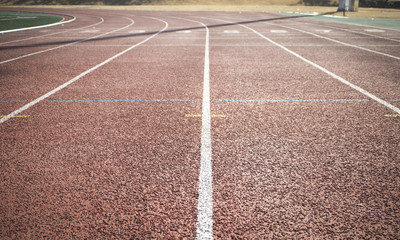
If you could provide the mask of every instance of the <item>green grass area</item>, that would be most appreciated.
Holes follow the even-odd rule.
[[[358,24],[373,27],[377,27],[398,30],[400,30],[400,18],[376,18],[370,17],[358,18],[344,17],[338,16],[338,14],[335,16],[328,14],[324,16],[317,15],[315,16],[310,16],[312,15],[294,13],[280,12],[282,14],[294,15],[299,16],[305,16],[322,20],[340,22],[345,23]]]
[[[0,11],[0,31],[15,29],[30,27],[44,25],[53,23],[61,21],[63,18],[59,16],[32,13],[12,12],[4,11]]]
[[[344,19],[338,18],[331,18],[328,20],[333,21],[348,23],[359,24],[367,26],[385,28],[397,30],[400,30],[400,19],[398,18],[394,19],[390,18],[342,18]],[[327,17],[316,17],[318,18],[322,18],[323,20],[327,20]]]

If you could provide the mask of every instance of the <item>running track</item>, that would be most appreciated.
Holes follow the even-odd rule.
[[[397,239],[400,234],[400,31],[313,20],[309,18],[262,13],[149,12],[70,10],[50,10],[74,16],[76,20],[60,26],[3,34],[0,38],[0,132],[0,177],[0,234],[2,239],[313,239]]]

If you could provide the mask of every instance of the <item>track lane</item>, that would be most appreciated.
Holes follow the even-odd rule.
[[[332,46],[326,47],[323,42],[317,39],[308,40],[310,46],[314,45],[313,49],[320,53],[317,55],[302,46],[298,46],[290,44],[287,48],[324,68],[349,81],[384,99],[389,99],[394,98],[399,95],[398,85],[396,81],[399,72],[396,71],[398,63],[396,59],[393,61],[385,58],[385,56],[380,57],[373,54],[373,53],[364,55],[363,53],[358,50],[352,50],[346,47],[340,47]],[[289,39],[276,38],[272,32],[267,35],[264,35],[276,42],[285,45],[289,44],[287,40],[293,41]],[[358,64],[360,59],[364,59],[363,64]],[[261,24],[256,29],[264,29]],[[385,66],[385,68],[380,67],[383,62]],[[315,44],[317,43],[321,43],[321,45]]]
[[[214,202],[214,237],[218,239],[239,238],[250,239],[325,238],[340,237],[361,238],[370,236],[391,238],[395,236],[398,214],[392,211],[397,205],[395,180],[399,175],[391,175],[397,169],[399,152],[396,120],[383,117],[389,111],[375,101],[251,101],[235,102],[219,101],[213,102],[212,111],[228,116],[212,122],[213,136]],[[365,99],[361,94],[334,81],[327,81],[327,76],[315,69],[306,67],[297,59],[266,43],[262,52],[260,44],[247,39],[240,52],[229,47],[236,44],[229,44],[225,49],[211,34],[211,94],[214,99],[296,100]],[[293,80],[288,84],[286,75]],[[216,23],[207,21],[209,26]],[[367,204],[372,201],[377,204]],[[387,77],[386,81],[394,78]],[[236,28],[240,32],[245,30]],[[255,22],[250,27],[254,28]]]
[[[7,220],[18,219],[24,230],[32,229],[34,236],[52,235],[82,238],[171,238],[185,237],[193,239],[196,233],[197,192],[200,152],[200,137],[201,121],[197,118],[185,118],[185,113],[201,113],[201,84],[204,53],[204,29],[192,31],[195,39],[179,39],[180,33],[166,33],[164,39],[151,39],[162,45],[149,47],[144,45],[117,58],[52,96],[52,100],[83,99],[147,99],[162,98],[179,99],[190,96],[198,101],[184,102],[157,101],[141,102],[41,102],[26,111],[31,117],[24,122],[6,122],[7,128],[19,136],[29,129],[33,129],[33,138],[28,136],[13,143],[20,149],[34,147],[27,157],[31,159],[29,166],[9,165],[9,172],[20,171],[21,175],[14,176],[13,180],[27,176],[35,180],[26,184],[38,194],[35,199],[19,199],[14,206],[24,207],[20,215],[7,215]],[[17,152],[4,141],[10,151],[7,157],[10,163],[18,163]],[[185,46],[169,47],[161,44],[178,41]],[[44,184],[50,193],[49,197],[36,189]],[[35,222],[42,226],[51,221],[51,225],[47,227],[33,227],[30,222]],[[28,191],[24,186],[16,184],[14,188],[24,192]],[[49,157],[37,157],[48,149],[55,149],[47,152]],[[39,173],[44,174],[45,183],[35,175]],[[176,19],[168,19],[173,29],[174,23]],[[142,18],[142,22],[153,23],[147,18]],[[185,22],[186,27],[194,26],[192,22]],[[203,46],[195,46],[200,38]],[[136,63],[137,59],[142,59],[144,63]],[[23,206],[36,205],[35,209]],[[35,141],[36,136],[44,141]],[[50,198],[51,202],[45,202],[45,198]],[[16,232],[13,226],[9,232]],[[7,199],[12,198],[12,190]],[[125,45],[127,40],[120,39]]]
[[[204,61],[204,30],[202,26],[163,16],[173,31],[162,34],[136,49],[119,57],[51,96],[52,102],[42,101],[24,112],[30,118],[10,120],[0,126],[4,133],[0,147],[7,150],[1,167],[5,173],[2,182],[7,194],[0,205],[9,207],[7,218],[1,219],[15,237],[51,235],[72,238],[195,238],[197,190],[199,168],[201,118],[184,115],[200,116]],[[214,218],[214,239],[239,238],[341,238],[396,237],[398,199],[396,182],[400,156],[398,149],[397,118],[386,117],[387,109],[290,55],[246,29],[235,25],[221,27],[217,21],[201,19],[210,29],[210,93],[213,158]],[[146,35],[109,39],[89,46],[86,42],[65,50],[65,58],[85,49],[85,55],[108,48],[103,57]],[[138,22],[147,22],[143,16],[150,13],[136,13],[135,26],[118,36],[144,30]],[[380,82],[374,91],[387,98],[397,92],[395,88],[387,96]],[[226,13],[201,13],[210,18],[236,17]],[[200,20],[186,14],[168,13],[173,16]],[[309,44],[306,37],[296,43],[298,47]],[[393,75],[387,74],[380,78],[390,83]],[[265,27],[254,23],[249,26],[260,31]],[[195,101],[168,101],[168,99],[191,99]],[[52,77],[44,81],[49,89]],[[21,102],[7,102],[12,108]],[[154,26],[146,29],[146,34],[155,30]],[[94,101],[90,100],[134,100],[130,101]],[[221,101],[230,100],[266,100],[264,101]],[[158,18],[166,13],[151,13]],[[19,96],[17,90],[8,97]],[[316,40],[322,47],[328,44]],[[35,198],[31,198],[30,191],[36,193]],[[71,103],[65,100],[84,100]],[[18,230],[13,221],[21,224]],[[28,165],[21,155],[29,159]],[[52,194],[48,197],[43,188]]]

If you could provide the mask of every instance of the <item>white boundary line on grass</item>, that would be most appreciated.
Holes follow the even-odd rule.
[[[151,36],[140,42],[111,57],[99,64],[89,69],[70,80],[56,88],[47,93],[32,101],[4,117],[0,119],[0,124],[5,122],[11,118],[28,109],[43,100],[63,89],[81,78],[97,69],[110,62],[131,50],[137,47],[153,38],[162,32],[168,27],[168,23],[160,19],[154,18],[152,18],[160,21],[165,23],[165,27],[161,30]]]
[[[315,63],[305,58],[300,55],[281,45],[266,37],[262,34],[251,28],[247,26],[242,24],[237,24],[239,25],[250,30],[261,37],[262,38],[275,45],[279,47],[289,53],[295,56],[305,62],[324,72],[339,81],[354,89],[372,99],[385,106],[399,114],[400,114],[400,109],[383,100],[363,89],[354,84],[353,84],[339,76],[322,67]],[[224,22],[232,23],[233,22],[218,19],[212,19]],[[208,18],[211,19],[213,18]]]
[[[44,25],[31,27],[25,28],[14,29],[8,30],[0,31],[0,34],[2,34],[14,32],[29,30],[37,29],[41,28],[45,28],[58,25],[69,23],[76,20],[76,17],[74,16],[72,16],[73,18],[67,21],[62,21],[66,18],[63,18],[60,22]]]
[[[31,56],[43,53],[61,48],[73,45],[78,43],[83,42],[100,37],[105,35],[110,34],[114,32],[122,30],[131,26],[134,24],[134,21],[131,19],[127,17],[123,17],[131,21],[132,22],[128,25],[118,29],[108,32],[95,36],[88,38],[80,40],[66,44],[62,45],[56,47],[43,50],[24,55],[14,58],[6,60],[0,62],[0,65],[3,64],[17,60]]]
[[[6,42],[1,42],[0,45],[3,45],[16,42],[24,41],[33,39],[37,38],[41,38],[49,36],[63,33],[73,31],[79,30],[95,26],[100,24],[104,22],[104,19],[101,17],[96,16],[94,17],[100,18],[100,22],[86,26],[74,29],[64,30],[66,31],[54,32],[49,34],[41,35],[38,36],[21,39],[14,40]]]
[[[194,22],[202,25],[206,29],[205,52],[204,62],[203,85],[202,108],[202,112],[201,116],[202,118],[201,141],[201,155],[199,179],[198,195],[197,220],[196,239],[203,240],[209,240],[213,239],[213,201],[212,178],[212,154],[211,131],[210,97],[210,75],[209,52],[209,29],[204,23],[183,18],[179,18],[184,20]]]

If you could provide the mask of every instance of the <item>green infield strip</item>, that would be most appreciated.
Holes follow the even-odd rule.
[[[389,29],[400,30],[400,18],[354,18],[337,16],[325,15],[316,15],[318,13],[314,13],[315,15],[311,14],[287,13],[289,12],[279,12],[280,14],[291,15],[309,17],[316,18],[322,20],[332,21],[346,23],[357,24],[372,27],[385,28]]]
[[[62,21],[63,17],[51,15],[33,13],[13,12],[0,11],[0,31],[24,28],[37,26],[50,24]]]

